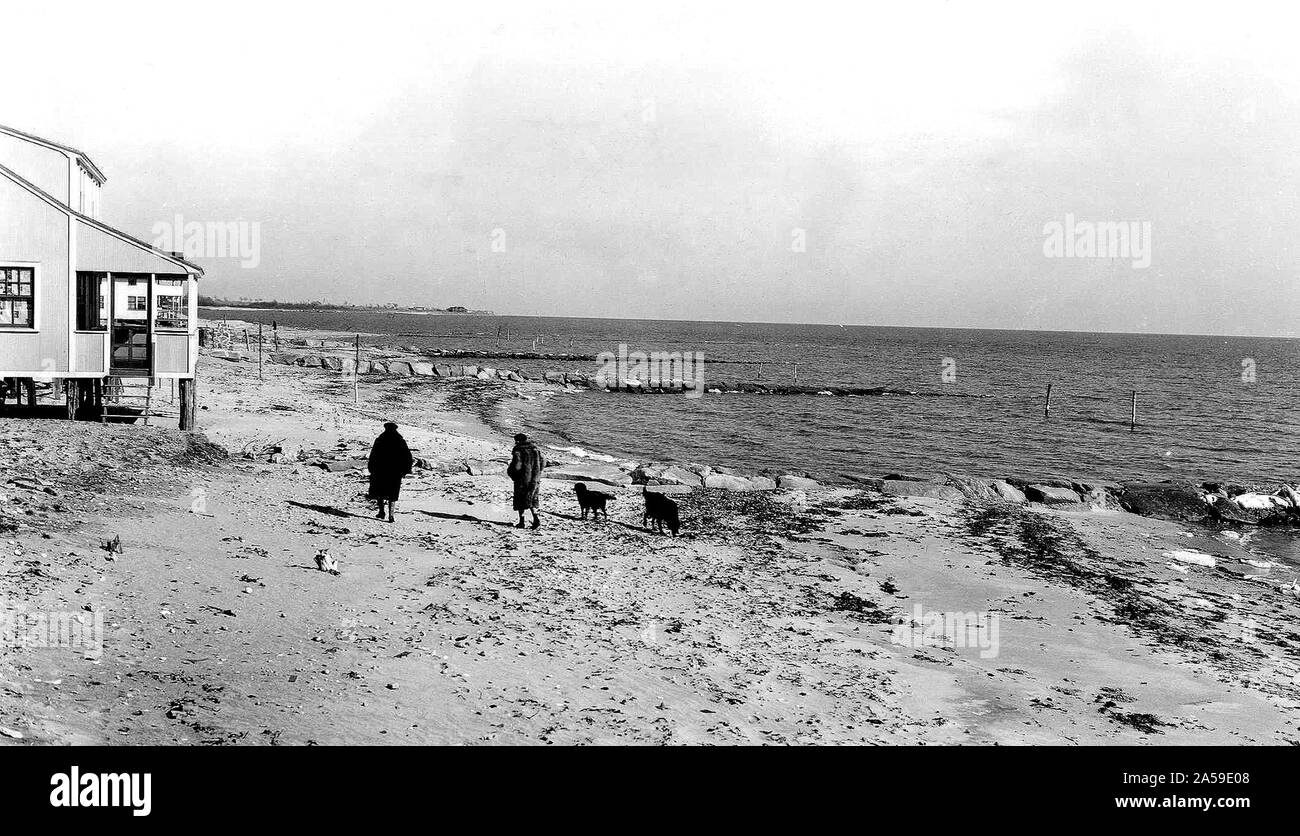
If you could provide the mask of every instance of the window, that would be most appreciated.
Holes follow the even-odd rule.
[[[0,329],[11,328],[35,328],[35,294],[34,267],[0,267]]]
[[[91,272],[77,271],[77,329],[83,331],[107,331],[106,303],[107,287],[107,273]]]
[[[144,296],[128,296],[128,311],[147,311],[147,298]]]
[[[155,321],[155,328],[172,329],[188,329],[188,308],[186,296],[167,294],[159,294],[156,298]]]
[[[184,330],[188,330],[189,284],[188,277],[181,275],[158,275],[155,279],[155,328]]]

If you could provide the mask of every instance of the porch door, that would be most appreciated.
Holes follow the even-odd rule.
[[[152,369],[150,322],[152,299],[150,274],[115,274],[112,278],[111,356],[110,373],[114,375],[137,376],[149,376]]]

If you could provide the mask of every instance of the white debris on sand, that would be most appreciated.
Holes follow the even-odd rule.
[[[1192,550],[1179,550],[1171,552],[1166,552],[1164,555],[1180,562],[1203,566],[1210,568],[1214,568],[1216,564],[1216,557]]]

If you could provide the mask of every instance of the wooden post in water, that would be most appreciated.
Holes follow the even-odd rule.
[[[1130,432],[1135,431],[1136,423],[1136,406],[1137,394],[1136,390],[1133,389],[1131,403],[1131,421]]]
[[[1052,385],[1050,382],[1047,387],[1046,394],[1044,412],[1044,418],[1048,418],[1050,413],[1051,403]]]
[[[354,374],[354,404],[359,403],[359,368],[360,350],[359,333],[355,338]]]
[[[244,340],[245,348],[246,352],[250,351],[249,338],[249,332],[246,327],[244,330]]]
[[[258,354],[259,380],[263,380],[263,328],[262,323],[259,323],[258,328],[258,343],[259,347]]]

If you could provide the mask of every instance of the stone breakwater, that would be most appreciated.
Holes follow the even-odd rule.
[[[362,359],[358,361],[355,356],[277,351],[263,355],[270,363],[351,374],[392,376],[495,379],[519,382],[528,381],[564,386],[569,388],[640,394],[674,394],[694,389],[682,380],[661,378],[612,380],[600,375],[564,370],[531,371],[523,368],[506,368],[415,359]],[[825,397],[916,396],[917,391],[886,387],[803,386],[720,381],[709,384],[704,391],[711,394],[753,394],[819,396]],[[212,357],[234,361],[254,360],[255,354],[238,349],[217,349],[206,352]],[[547,355],[551,359],[567,359],[566,355]],[[487,358],[483,353],[466,354],[476,358]],[[430,353],[429,358],[451,355]]]

